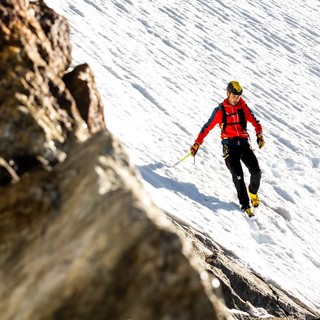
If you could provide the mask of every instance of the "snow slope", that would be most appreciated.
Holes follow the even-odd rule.
[[[123,142],[155,203],[171,215],[179,218],[226,248],[264,278],[287,291],[315,309],[320,309],[320,250],[319,246],[320,216],[320,112],[319,107],[320,87],[320,1],[306,0],[295,3],[288,0],[235,1],[179,0],[67,0],[61,1],[49,0],[45,2],[70,21],[74,65],[86,62],[93,68],[105,106],[106,121],[109,129]],[[190,157],[178,165],[173,165],[187,153],[202,126],[210,116],[212,111],[225,97],[225,88],[228,82],[237,79],[244,88],[243,96],[263,126],[266,144],[260,151],[256,146],[253,128],[249,130],[263,173],[260,195],[262,203],[255,219],[248,219],[239,211],[235,192],[230,175],[223,162],[218,127],[212,130],[195,158]]]

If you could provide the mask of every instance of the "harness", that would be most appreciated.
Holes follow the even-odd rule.
[[[240,124],[243,130],[247,130],[247,123],[244,111],[243,112],[243,108],[238,109],[235,113],[229,114],[226,113],[225,108],[221,102],[220,105],[222,112],[222,122],[220,127],[222,132],[223,131],[225,130],[227,125],[231,125]],[[239,120],[239,122],[229,122],[227,121],[227,117],[228,117],[238,114]]]

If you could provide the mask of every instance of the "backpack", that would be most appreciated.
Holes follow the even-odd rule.
[[[229,114],[226,113],[225,108],[221,102],[220,106],[222,111],[222,122],[220,127],[222,131],[224,131],[227,125],[231,125],[238,124],[243,128],[241,129],[247,130],[247,123],[244,111],[243,112],[243,108],[238,109],[235,113]],[[227,117],[235,115],[236,114],[238,114],[239,118],[239,122],[234,122],[228,123],[227,121]]]

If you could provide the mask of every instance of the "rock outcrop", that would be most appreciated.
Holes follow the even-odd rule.
[[[94,80],[94,76],[90,68],[86,63],[81,65],[77,66],[70,72],[64,75],[63,79],[65,83],[67,88],[75,100],[77,108],[79,111],[82,118],[86,123],[91,134],[101,131],[102,128],[105,128],[105,124],[104,115],[103,105]]]
[[[71,46],[69,36],[69,26],[65,19],[57,15],[42,2],[38,4],[34,3],[30,4],[26,1],[11,1],[7,0],[1,2],[0,9],[1,22],[0,27],[0,133],[1,140],[0,149],[0,156],[20,176],[25,172],[38,168],[49,168],[53,165],[64,160],[69,146],[73,143],[86,140],[89,136],[86,123],[82,120],[74,99],[66,87],[62,78],[71,62]],[[2,167],[0,180],[4,185],[14,179],[12,175]]]
[[[192,253],[177,234],[162,212],[152,204],[143,190],[136,173],[118,141],[106,130],[103,106],[90,67],[85,64],[70,70],[71,50],[68,22],[49,8],[42,1],[36,2],[5,0],[0,5],[0,56],[1,68],[0,111],[1,162],[0,179],[1,183],[0,204],[0,307],[1,319],[183,319],[225,319],[223,304],[211,288],[210,278],[192,258]]]
[[[56,165],[51,172],[36,172],[24,175],[19,182],[8,187],[0,194],[0,266],[0,313],[3,319],[170,319],[224,319],[222,311],[219,316],[221,302],[212,294],[207,275],[203,281],[200,270],[193,261],[192,252],[185,247],[162,213],[150,203],[118,141],[106,131],[97,133],[85,142],[77,145],[63,163]]]
[[[194,255],[197,259],[198,263],[210,274],[214,275],[219,281],[226,306],[230,311],[230,315],[235,319],[247,320],[259,318],[270,319],[300,319],[311,320],[320,319],[320,314],[315,310],[311,309],[303,303],[282,290],[267,282],[258,275],[253,272],[236,257],[225,249],[221,247],[211,239],[179,221],[172,220],[176,230],[183,238],[187,238],[192,243]]]
[[[44,1],[2,0],[0,6],[0,259],[0,320],[83,319],[135,319],[200,320],[250,319],[259,313],[274,319],[316,319],[319,315],[251,273],[210,240],[187,227],[170,220],[166,215],[154,206],[142,187],[139,176],[117,139],[106,129],[103,106],[92,72],[86,63],[71,69],[71,48],[68,22],[45,5]]]

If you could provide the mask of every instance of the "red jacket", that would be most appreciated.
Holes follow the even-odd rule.
[[[229,105],[227,98],[216,108],[214,110],[211,116],[207,122],[202,128],[195,142],[202,144],[204,139],[208,134],[212,130],[216,124],[219,124],[221,131],[221,138],[224,139],[239,137],[237,138],[249,138],[249,135],[246,129],[240,123],[241,120],[239,116],[238,110],[242,108],[245,118],[245,122],[249,121],[254,127],[256,133],[262,133],[262,127],[242,97],[241,97],[239,101],[236,106]],[[226,117],[223,116],[223,106],[225,109]],[[225,120],[226,124],[224,126],[222,121]]]

